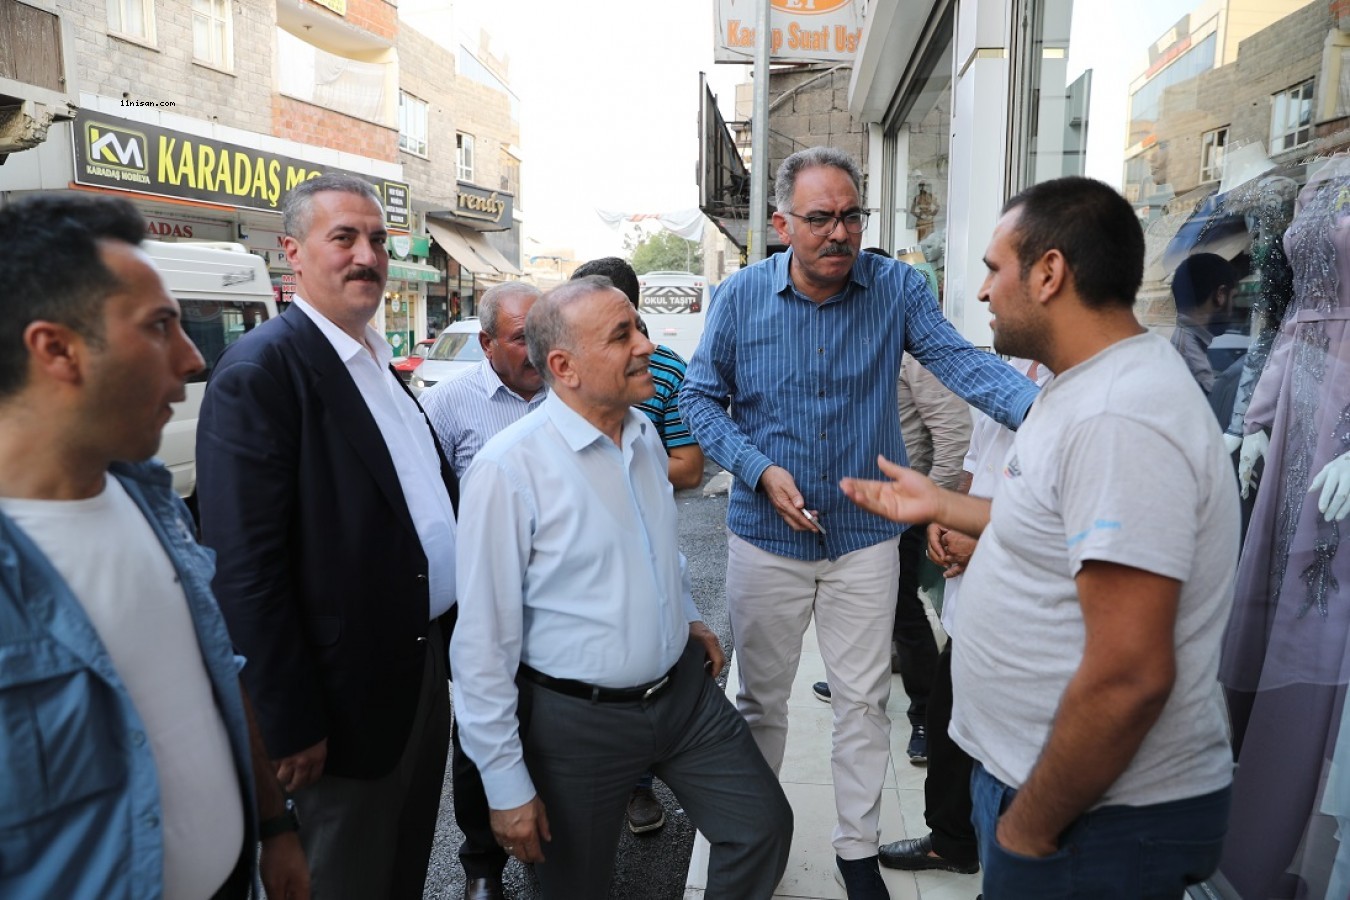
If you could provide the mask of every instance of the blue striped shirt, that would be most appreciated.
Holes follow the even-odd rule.
[[[635,406],[653,422],[667,452],[674,448],[695,445],[695,441],[679,412],[678,395],[686,374],[687,366],[685,360],[669,347],[658,344],[650,359],[649,367],[655,386],[655,395],[651,398]]]
[[[441,443],[442,450],[451,464],[457,477],[462,478],[473,458],[490,438],[540,405],[549,391],[544,386],[527,402],[504,384],[485,358],[479,366],[452,380],[439,382],[423,393],[420,401]]]
[[[882,478],[875,456],[906,461],[898,417],[897,384],[903,351],[908,350],[950,389],[1004,425],[1018,427],[1035,397],[1038,388],[996,356],[971,346],[942,315],[923,275],[904,263],[863,253],[854,262],[849,283],[841,293],[818,305],[796,291],[789,278],[790,250],[735,273],[718,288],[710,308],[705,331],[688,369],[679,404],[696,440],[712,458],[735,475],[728,513],[728,527],[737,535],[770,553],[802,560],[832,559],[896,536],[903,527],[858,509],[837,487],[841,477]],[[808,509],[818,510],[828,534],[792,531],[757,486],[763,471],[774,463],[791,473]]]

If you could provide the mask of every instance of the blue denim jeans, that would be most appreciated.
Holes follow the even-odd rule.
[[[983,871],[983,892],[986,900],[1002,900],[1076,898],[1136,900],[1140,898],[1176,900],[1184,895],[1185,886],[1201,882],[1217,869],[1228,824],[1230,788],[1197,797],[1149,806],[1105,806],[1094,809],[1077,818],[1062,835],[1058,851],[1045,858],[1025,857],[1002,848],[994,838],[998,820],[1018,792],[996,779],[976,762],[971,781],[973,816]]]

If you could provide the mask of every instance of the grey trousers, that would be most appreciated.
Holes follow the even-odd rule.
[[[669,685],[648,702],[599,703],[564,695],[519,678],[519,711],[526,764],[548,815],[553,840],[543,846],[545,862],[535,867],[546,899],[551,900],[602,900],[608,896],[625,806],[637,778],[649,768],[670,787],[711,846],[706,895],[709,900],[753,900],[771,897],[786,867],[793,828],[792,810],[778,782],[761,755],[745,723],[702,666],[706,658],[702,645],[690,640]]]
[[[302,822],[300,836],[311,869],[311,896],[316,900],[421,900],[436,826],[450,740],[451,719],[444,643],[438,627],[433,627],[429,636],[426,668],[418,705],[408,743],[396,768],[383,778],[367,780],[327,776],[294,794]]]

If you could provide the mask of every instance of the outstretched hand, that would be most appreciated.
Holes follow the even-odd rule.
[[[896,522],[915,524],[933,521],[940,516],[942,492],[929,478],[911,469],[896,465],[882,456],[878,456],[878,463],[883,473],[893,480],[888,482],[851,478],[841,479],[840,486],[845,495],[861,508]]]

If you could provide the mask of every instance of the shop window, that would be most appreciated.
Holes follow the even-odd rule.
[[[428,106],[426,102],[404,92],[400,92],[399,101],[399,147],[403,150],[425,158],[428,154]]]
[[[1271,105],[1270,149],[1273,154],[1310,142],[1312,136],[1313,78],[1272,96]]]
[[[456,136],[457,179],[461,181],[472,182],[474,178],[474,136],[460,132]]]
[[[232,68],[232,15],[228,0],[192,0],[193,44],[194,59],[217,68],[228,70]]]
[[[500,182],[500,189],[513,195],[516,199],[516,205],[520,206],[520,162],[508,153],[504,151],[502,159]]]
[[[1202,135],[1201,146],[1200,182],[1214,181],[1221,178],[1229,130],[1227,126],[1207,132]]]
[[[155,39],[154,0],[107,0],[108,29],[111,33],[153,44]]]

